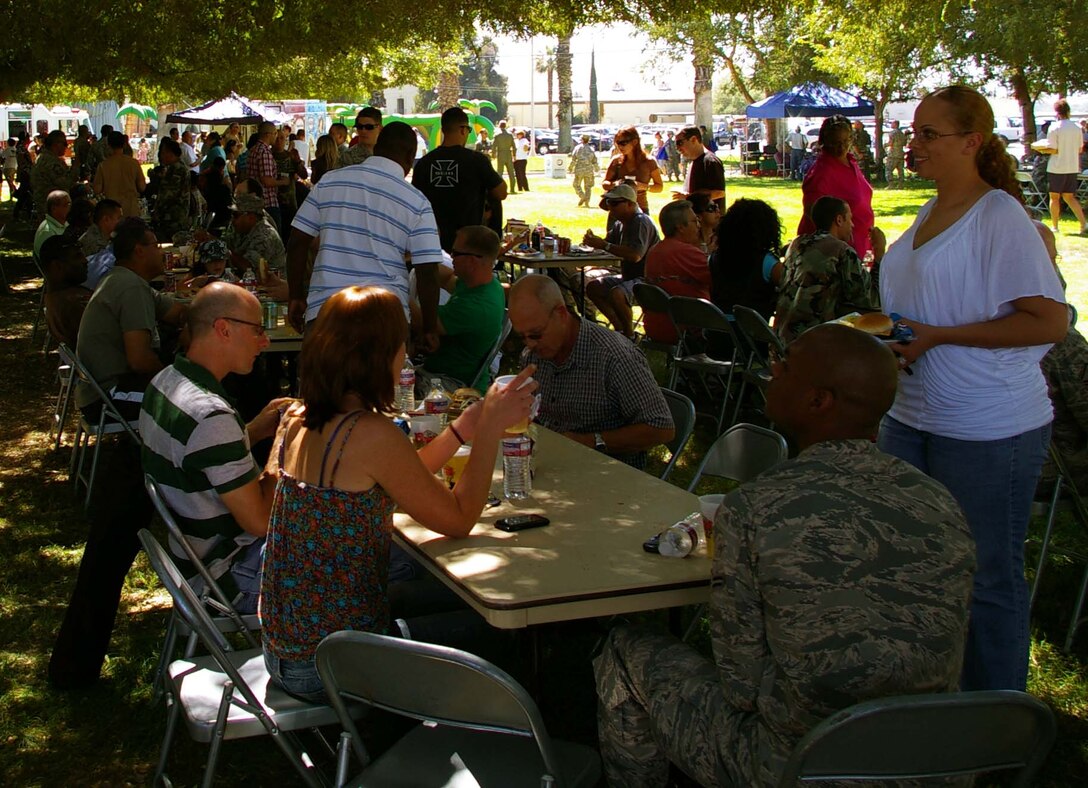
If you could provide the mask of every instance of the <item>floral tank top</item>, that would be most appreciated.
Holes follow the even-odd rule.
[[[302,661],[312,658],[321,639],[338,630],[355,630],[386,634],[390,620],[387,587],[393,510],[396,504],[378,484],[363,492],[346,492],[332,486],[344,447],[363,411],[356,411],[345,416],[330,437],[322,459],[318,486],[301,482],[287,474],[282,467],[286,433],[280,442],[279,457],[280,464],[266,544],[260,602],[263,649],[285,660]],[[324,471],[332,447],[346,424],[327,486]]]

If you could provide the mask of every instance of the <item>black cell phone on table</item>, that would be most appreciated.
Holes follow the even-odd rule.
[[[528,529],[545,526],[551,523],[549,519],[540,515],[534,514],[528,515],[521,515],[503,518],[496,522],[495,527],[500,530],[507,532],[516,532]]]

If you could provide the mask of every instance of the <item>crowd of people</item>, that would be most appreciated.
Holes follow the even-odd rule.
[[[188,131],[159,142],[159,166],[146,183],[117,133],[86,176],[103,197],[87,211],[57,139],[33,164],[42,218],[34,247],[47,275],[49,326],[69,345],[122,412],[139,421],[142,446],[116,445],[91,504],[88,543],[48,671],[56,687],[80,687],[95,682],[105,657],[123,581],[151,515],[141,473],[153,476],[195,550],[244,611],[260,611],[265,662],[274,683],[302,699],[325,699],[313,654],[323,636],[354,628],[477,648],[488,626],[391,545],[392,513],[398,507],[438,534],[465,537],[485,507],[500,437],[539,401],[539,424],[637,468],[676,431],[666,401],[634,336],[633,285],[645,281],[672,295],[703,297],[728,314],[746,305],[770,320],[787,345],[767,389],[766,416],[792,443],[798,455],[727,496],[717,514],[710,611],[713,662],[674,638],[625,626],[614,628],[595,662],[601,748],[610,785],[664,785],[670,761],[705,785],[773,784],[796,741],[823,717],[862,699],[922,692],[1026,688],[1028,629],[1023,540],[1055,420],[1081,412],[1088,345],[1071,326],[1049,229],[1030,219],[985,97],[965,87],[933,92],[918,105],[908,146],[917,173],[937,186],[910,229],[890,247],[875,222],[871,189],[851,148],[856,130],[840,115],[825,120],[819,151],[802,185],[803,219],[789,243],[773,205],[746,197],[727,204],[724,171],[698,125],[682,128],[648,157],[635,127],[621,128],[601,185],[604,235],[587,232],[582,243],[616,256],[619,267],[588,272],[586,294],[614,330],[575,312],[564,298],[562,277],[529,273],[505,287],[493,274],[502,249],[502,202],[527,187],[518,139],[503,124],[488,148],[468,149],[469,118],[459,106],[442,113],[442,143],[421,156],[417,131],[368,107],[357,115],[353,145],[341,123],[315,141],[310,179],[306,139],[263,122],[236,158],[238,128],[208,135],[199,154]],[[297,399],[265,398],[247,409],[232,398],[268,344],[258,297],[230,281],[256,269],[288,302],[288,321],[303,334]],[[406,357],[487,393],[417,452],[389,417]],[[165,270],[160,241],[185,230],[204,277],[187,303],[150,287]],[[519,377],[509,387],[493,386],[481,365],[502,330],[504,312],[525,348]],[[896,312],[914,340],[887,343],[831,321],[852,311]],[[645,198],[672,179],[670,142],[687,170],[655,223]],[[464,475],[451,489],[434,474],[467,441],[473,446]],[[589,206],[596,160],[571,157],[580,204]],[[193,232],[193,198],[211,182],[225,190],[207,201],[213,220]],[[678,340],[670,321],[647,314],[646,336],[668,344]],[[90,416],[103,404],[81,387],[76,403]],[[729,359],[734,349],[707,344],[706,352]],[[148,222],[138,202],[153,191]]]

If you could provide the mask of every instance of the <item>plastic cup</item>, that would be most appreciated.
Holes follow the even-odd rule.
[[[443,476],[451,490],[453,489],[459,481],[467,465],[471,451],[471,447],[467,445],[462,445],[456,452],[446,463],[443,468]]]
[[[707,554],[709,558],[713,558],[715,546],[713,528],[715,516],[725,496],[724,494],[703,495],[699,498],[703,524],[707,546]]]
[[[411,435],[414,443],[418,446],[424,445],[434,440],[437,436],[441,429],[438,417],[433,415],[423,414],[424,415],[413,416],[410,420]]]
[[[534,397],[529,416],[527,419],[514,425],[505,431],[509,434],[519,434],[527,432],[529,428],[529,422],[535,418],[539,409],[539,395]],[[514,375],[505,375],[497,377],[496,382],[500,389],[504,389],[518,376]],[[529,384],[533,378],[528,378],[523,382],[521,388]]]

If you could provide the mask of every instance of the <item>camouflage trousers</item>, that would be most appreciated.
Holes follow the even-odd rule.
[[[588,205],[593,195],[595,176],[593,172],[583,174],[579,174],[575,173],[573,177],[573,186],[579,198],[579,205],[585,204]]]
[[[615,788],[660,788],[668,784],[670,761],[703,786],[730,786],[743,784],[731,777],[739,772],[731,761],[735,754],[742,717],[727,703],[714,665],[693,649],[671,636],[621,625],[612,630],[600,655],[594,662],[598,699],[598,732],[606,779]]]

